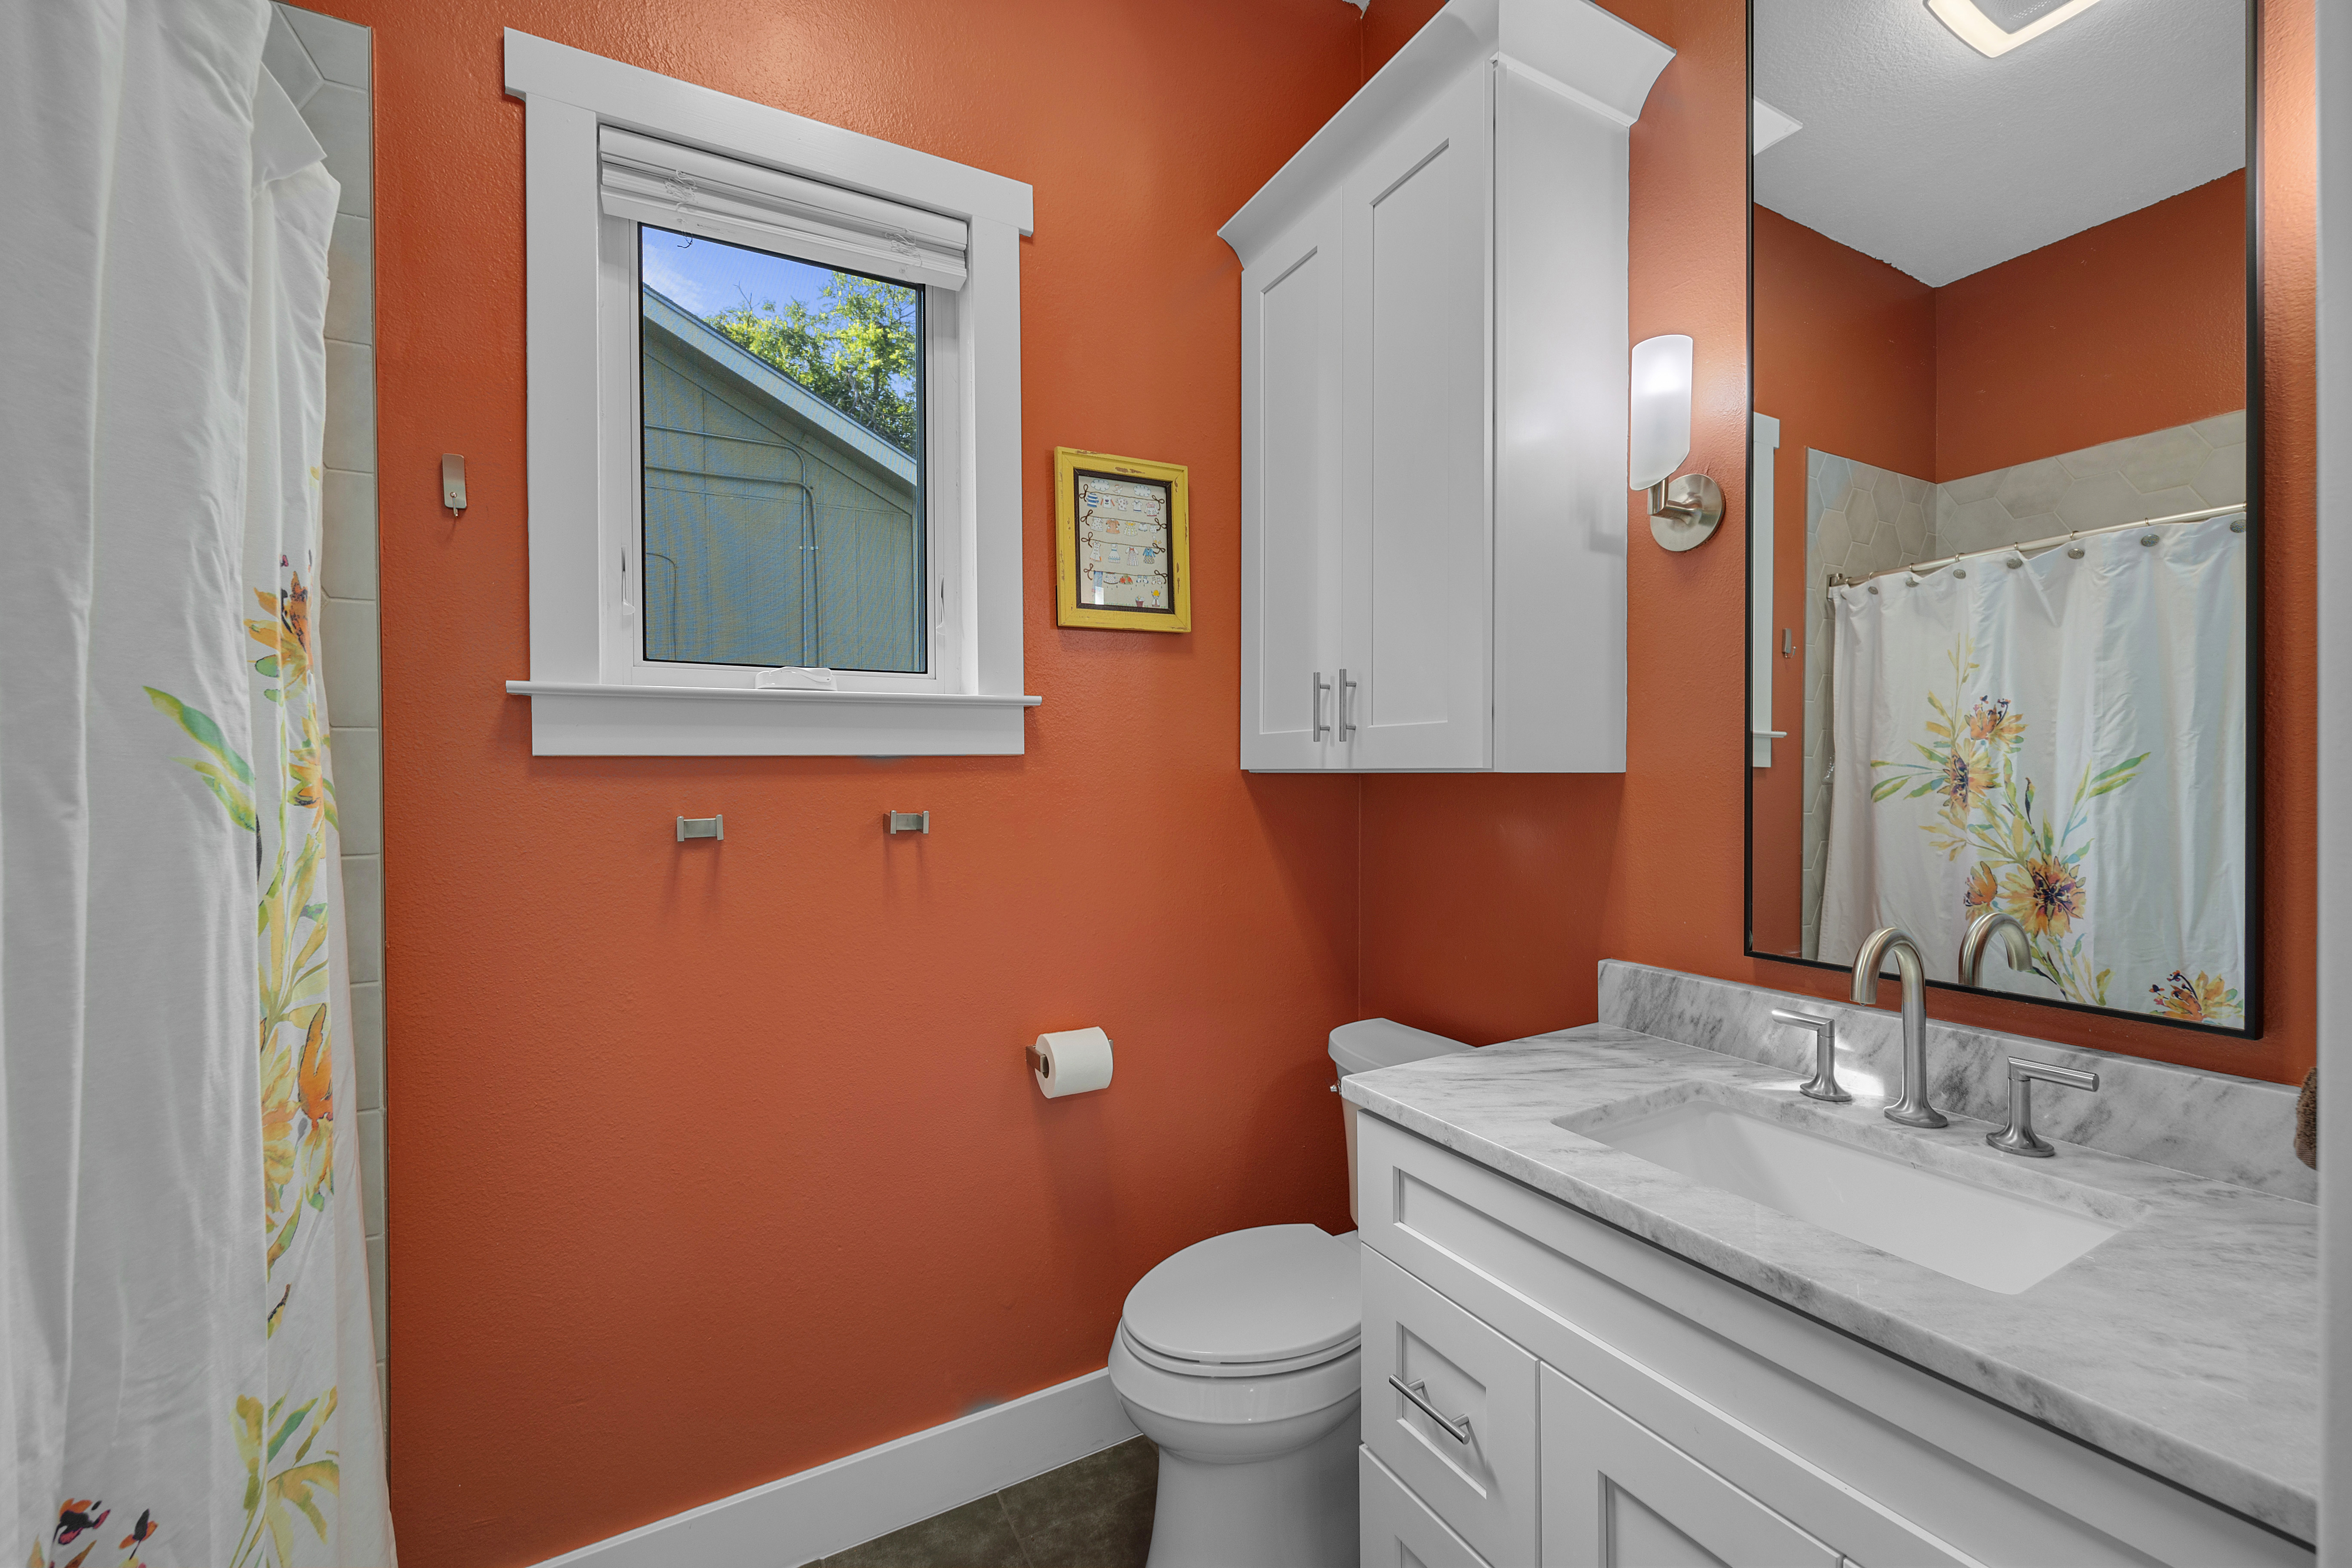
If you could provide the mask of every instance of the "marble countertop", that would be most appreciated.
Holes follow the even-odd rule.
[[[1852,1105],[1824,1105],[1793,1094],[1798,1077],[1779,1067],[1603,1024],[1346,1077],[1346,1099],[1442,1145],[2177,1484],[2304,1541],[2315,1540],[2319,1466],[2317,1210],[2283,1196],[2063,1142],[2053,1160],[2023,1162],[1983,1145],[1989,1124],[1958,1115],[1937,1131],[1898,1128],[1880,1116],[1885,1099],[1859,1093]],[[2136,1218],[2116,1234],[2017,1295],[1997,1294],[1698,1182],[1558,1125],[1558,1120],[1690,1082],[1719,1086],[1794,1124],[1850,1122],[1850,1140],[1885,1153],[1917,1147],[1919,1163],[2025,1193],[2053,1181],[2080,1188],[2081,1206]]]

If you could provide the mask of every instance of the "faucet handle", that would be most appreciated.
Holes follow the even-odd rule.
[[[2026,1157],[2051,1157],[2053,1146],[2035,1134],[2032,1123],[2030,1093],[2032,1082],[2039,1081],[2093,1092],[2100,1087],[2097,1074],[2014,1057],[2009,1059],[2010,1124],[2003,1132],[1985,1135],[1987,1144],[2003,1152]]]
[[[1836,1020],[1785,1009],[1772,1009],[1769,1016],[1777,1022],[1811,1030],[1815,1034],[1815,1069],[1813,1077],[1799,1087],[1801,1094],[1829,1103],[1849,1103],[1853,1097],[1838,1084],[1835,1075],[1834,1050]]]

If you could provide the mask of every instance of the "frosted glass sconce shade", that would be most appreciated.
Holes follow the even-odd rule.
[[[1634,346],[1630,362],[1630,487],[1647,492],[1653,535],[1661,547],[1675,552],[1689,550],[1710,536],[1722,517],[1724,502],[1720,486],[1704,473],[1669,479],[1689,455],[1692,430],[1694,343],[1688,335],[1672,334],[1650,338]]]
[[[1694,340],[1686,335],[1672,334],[1648,339],[1633,347],[1631,365],[1630,486],[1644,491],[1670,477],[1690,454]]]

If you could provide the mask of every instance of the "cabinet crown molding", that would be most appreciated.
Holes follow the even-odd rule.
[[[1443,88],[1466,65],[1498,57],[1512,69],[1537,78],[1620,126],[1632,126],[1675,50],[1588,0],[1452,0],[1402,47],[1218,232],[1244,263],[1292,215],[1330,185],[1389,128]]]

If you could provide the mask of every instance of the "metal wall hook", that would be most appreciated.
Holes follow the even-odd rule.
[[[914,833],[928,835],[930,831],[930,811],[908,812],[890,810],[886,812],[886,831],[887,834]]]

